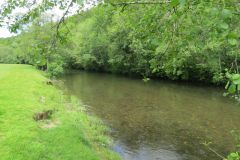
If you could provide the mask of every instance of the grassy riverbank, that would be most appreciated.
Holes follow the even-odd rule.
[[[109,139],[103,134],[106,132],[106,128],[98,120],[93,117],[90,117],[83,111],[84,109],[76,99],[64,96],[61,91],[60,91],[53,86],[46,84],[46,78],[44,77],[42,72],[36,70],[32,67],[27,65],[0,65],[0,149],[0,159],[7,160],[77,160],[118,159],[118,157],[108,149]],[[33,119],[33,115],[45,110],[53,110],[53,114],[50,120],[36,121]]]

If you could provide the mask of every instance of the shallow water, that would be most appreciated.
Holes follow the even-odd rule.
[[[141,80],[100,73],[77,72],[68,74],[62,78],[65,82],[68,92],[79,97],[84,104],[88,106],[88,111],[102,119],[112,130],[111,134],[114,140],[114,144],[113,149],[120,154],[123,160],[216,160],[221,159],[201,144],[206,141],[212,142],[211,147],[218,152],[223,155],[235,149],[236,144],[234,136],[231,132],[233,130],[237,131],[240,130],[240,106],[233,100],[222,96],[224,91],[218,88],[202,86],[198,86],[162,81],[152,81],[145,83]]]

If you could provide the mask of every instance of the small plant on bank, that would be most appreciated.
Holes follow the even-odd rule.
[[[151,78],[146,77],[145,77],[141,80],[144,80],[142,81],[146,83],[151,80],[149,79]]]
[[[47,69],[48,75],[51,79],[52,78],[58,77],[60,75],[64,72],[63,65],[62,63],[58,63],[54,62],[54,63],[49,64],[48,71]]]
[[[224,94],[226,95],[224,96],[229,95],[237,100],[240,100],[239,97],[240,85],[239,87],[240,83],[240,74],[236,73],[230,74],[232,73],[227,72],[226,75],[226,79],[227,77],[228,81],[225,87],[225,88],[227,91],[228,92]]]
[[[234,152],[232,153],[228,156],[227,160],[240,160],[240,153],[238,152]]]

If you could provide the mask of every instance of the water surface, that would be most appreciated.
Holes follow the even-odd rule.
[[[77,72],[68,74],[63,77],[64,81],[69,93],[77,96],[87,107],[88,111],[102,119],[112,130],[111,134],[114,140],[114,144],[113,149],[120,154],[123,160],[219,160],[221,159],[207,149],[202,143],[206,141],[212,142],[211,147],[221,154],[225,155],[229,152],[235,149],[236,143],[233,134],[229,132],[233,130],[237,131],[240,130],[240,106],[234,101],[222,96],[224,91],[218,88],[202,86],[198,86],[162,81],[152,81],[145,83],[141,80],[106,74],[98,73]]]

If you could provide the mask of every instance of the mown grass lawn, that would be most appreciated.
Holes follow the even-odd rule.
[[[9,65],[1,64],[0,67],[0,160],[77,160],[118,159],[117,155],[108,149],[109,140],[108,137],[104,136],[106,129],[102,123],[97,119],[93,117],[90,117],[83,111],[84,109],[76,99],[63,95],[61,91],[50,85],[46,85],[46,78],[44,77],[44,73],[35,69],[31,66],[25,65]],[[49,109],[54,110],[51,120],[36,121],[32,118],[34,114]]]

